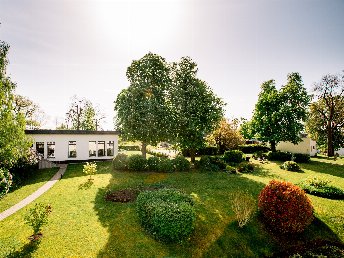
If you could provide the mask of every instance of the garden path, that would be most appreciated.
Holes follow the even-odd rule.
[[[52,187],[62,176],[65,172],[67,167],[67,164],[60,164],[59,167],[60,168],[56,174],[46,183],[41,187],[33,193],[15,205],[8,209],[0,213],[0,221],[13,214],[24,207],[36,199]]]

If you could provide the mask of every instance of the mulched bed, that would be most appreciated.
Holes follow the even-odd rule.
[[[164,186],[146,186],[148,187],[128,188],[114,191],[110,191],[105,194],[105,200],[108,201],[125,203],[130,202],[134,202],[141,191],[152,191],[157,190],[162,188]]]

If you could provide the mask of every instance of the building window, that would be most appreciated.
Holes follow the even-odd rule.
[[[71,158],[75,158],[77,157],[76,146],[76,141],[69,141],[68,150],[68,157]]]
[[[55,142],[47,142],[47,157],[50,158],[55,158]]]
[[[106,156],[105,155],[105,141],[98,141],[98,157]]]
[[[44,142],[36,142],[36,150],[37,154],[43,156],[44,158]]]
[[[96,147],[96,141],[89,141],[89,157],[96,157],[96,152],[97,154]]]
[[[111,141],[107,142],[107,156],[113,156],[114,154],[114,141]]]

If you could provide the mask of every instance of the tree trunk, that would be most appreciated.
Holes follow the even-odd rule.
[[[142,141],[141,153],[142,151],[142,156],[146,159],[147,148],[147,144],[143,142]]]
[[[193,149],[190,149],[190,151],[191,163],[195,163],[195,149],[191,148]]]
[[[328,122],[327,131],[327,153],[328,157],[333,157],[334,155],[333,138],[333,130],[332,126],[331,121]]]
[[[273,140],[270,141],[271,151],[275,152],[276,150],[276,142]]]

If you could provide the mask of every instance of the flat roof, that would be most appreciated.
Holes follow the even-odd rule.
[[[58,130],[42,129],[38,129],[36,130],[25,130],[25,133],[28,134],[71,134],[75,135],[79,134],[86,135],[84,134],[97,135],[118,135],[121,133],[118,131],[104,131],[86,130]]]

